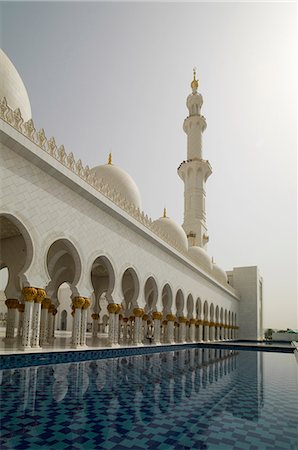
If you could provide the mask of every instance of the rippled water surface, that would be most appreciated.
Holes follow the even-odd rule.
[[[250,449],[293,450],[298,449],[298,407],[297,364],[293,354],[210,349],[190,349],[171,352],[94,361],[5,370],[1,371],[1,449],[128,449]]]

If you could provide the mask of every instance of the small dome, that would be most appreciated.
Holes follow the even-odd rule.
[[[227,276],[226,272],[217,265],[214,263],[213,262],[213,267],[212,269],[214,278],[218,281],[225,284],[227,283]]]
[[[172,219],[168,217],[163,216],[153,222],[153,225],[155,225],[165,233],[169,235],[170,240],[177,243],[182,249],[186,251],[188,247],[188,244],[187,237],[182,227],[179,225]]]
[[[14,110],[18,108],[20,109],[23,119],[25,122],[32,118],[31,112],[31,108],[29,98],[26,89],[20,76],[13,64],[4,52],[0,48],[0,98],[6,97],[7,102],[9,107]]]
[[[100,179],[111,188],[115,189],[118,192],[129,202],[133,204],[137,208],[141,209],[141,198],[139,190],[136,184],[129,174],[120,168],[112,164],[105,164],[93,168],[92,171],[94,171],[98,179]]]
[[[211,272],[212,270],[212,263],[211,259],[207,253],[203,248],[197,246],[193,246],[189,248],[188,252],[191,258],[195,263],[206,271]]]

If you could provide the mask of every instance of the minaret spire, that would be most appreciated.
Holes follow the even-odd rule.
[[[202,150],[202,134],[207,127],[206,120],[201,114],[201,109],[203,102],[201,94],[197,92],[199,84],[197,77],[197,71],[195,67],[193,70],[193,79],[191,83],[192,92],[187,99],[187,107],[189,111],[189,115],[184,121],[183,128],[187,136],[187,160],[182,162],[178,169],[178,173],[185,185],[184,192],[184,221],[183,226],[188,238],[189,246],[199,246],[205,248],[209,239],[207,231],[205,207],[205,184],[212,171],[209,162],[203,159]]]

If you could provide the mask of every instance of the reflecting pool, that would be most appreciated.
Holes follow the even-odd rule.
[[[298,406],[297,363],[293,354],[194,348],[163,353],[72,363],[3,370],[1,374],[1,449],[118,449],[248,449],[293,450],[298,448]]]

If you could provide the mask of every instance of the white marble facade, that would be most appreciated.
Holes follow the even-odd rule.
[[[106,333],[111,346],[130,342],[139,345],[145,342],[192,342],[204,340],[234,339],[241,332],[240,313],[245,302],[254,302],[256,311],[260,308],[254,287],[251,283],[251,293],[247,296],[247,283],[243,300],[240,292],[244,283],[240,276],[236,277],[237,291],[233,286],[233,270],[228,278],[226,272],[213,263],[207,253],[208,238],[205,209],[205,183],[210,173],[210,163],[202,159],[200,135],[205,129],[205,119],[200,115],[201,95],[197,91],[195,74],[190,97],[187,102],[191,119],[197,127],[193,136],[188,136],[188,159],[179,166],[179,176],[185,181],[185,198],[187,203],[196,179],[201,186],[195,213],[187,204],[183,228],[168,217],[165,210],[163,217],[153,221],[141,210],[141,201],[138,189],[131,177],[109,160],[107,164],[92,169],[85,167],[52,138],[47,138],[43,129],[36,131],[32,118],[24,122],[22,109],[15,109],[14,85],[5,85],[0,105],[1,174],[1,201],[0,214],[1,246],[0,269],[8,267],[9,277],[5,292],[7,308],[7,339],[20,339],[20,348],[26,349],[50,344],[57,329],[71,332],[73,347],[86,346],[86,330],[92,331],[94,338],[99,333]],[[257,337],[262,323],[251,314],[248,335]],[[13,65],[7,63],[7,55],[1,54],[0,62],[14,71]],[[191,177],[196,170],[205,176]],[[18,77],[7,77],[17,84]],[[25,99],[20,106],[27,105],[29,100]],[[246,268],[241,268],[244,279]],[[28,107],[24,114],[31,114]]]

